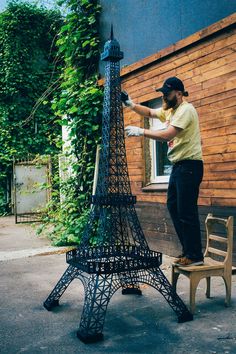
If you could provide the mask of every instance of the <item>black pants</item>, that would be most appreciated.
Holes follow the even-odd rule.
[[[194,260],[203,260],[200,226],[197,203],[199,192],[199,187],[203,177],[203,161],[199,160],[182,160],[174,164],[171,172],[167,196],[167,206],[177,234],[181,244],[183,254],[187,257]]]

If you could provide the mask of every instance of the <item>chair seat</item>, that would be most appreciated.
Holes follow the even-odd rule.
[[[203,265],[189,266],[188,267],[174,266],[174,267],[179,269],[179,270],[187,272],[204,271],[214,269],[224,269],[224,264],[225,263],[214,260],[210,257],[205,257],[204,259],[204,263]]]

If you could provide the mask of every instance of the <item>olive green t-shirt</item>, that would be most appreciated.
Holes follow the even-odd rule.
[[[198,114],[196,110],[192,104],[187,102],[188,101],[184,101],[175,109],[164,110],[161,106],[161,108],[156,109],[156,115],[162,122],[166,122],[166,127],[170,124],[176,127],[182,128],[182,130],[171,140],[167,142],[168,146],[167,156],[171,163],[175,163],[180,160],[192,159],[195,160],[202,160],[202,151],[200,131],[199,124]]]

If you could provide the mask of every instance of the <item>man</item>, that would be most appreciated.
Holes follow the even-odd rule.
[[[166,122],[166,128],[158,130],[151,130],[133,126],[129,126],[125,127],[126,136],[143,136],[163,142],[167,142],[168,146],[167,156],[173,166],[169,181],[167,196],[167,206],[177,234],[182,246],[182,253],[175,262],[176,265],[183,266],[202,265],[203,261],[200,226],[197,203],[199,192],[199,187],[203,177],[203,164],[200,132],[197,112],[193,105],[184,100],[182,96],[188,96],[182,81],[176,77],[171,77],[166,80],[161,88],[155,90],[162,92],[162,107],[157,109],[152,109],[142,105],[135,104],[124,90],[121,94],[121,99],[124,105],[131,108],[135,112],[143,116],[154,118],[158,118],[161,122]]]

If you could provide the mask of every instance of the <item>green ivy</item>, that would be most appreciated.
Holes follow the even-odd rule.
[[[60,31],[56,44],[58,48],[58,56],[62,61],[60,76],[61,81],[60,86],[55,93],[52,103],[52,107],[61,125],[70,126],[71,152],[76,158],[72,166],[74,174],[65,182],[60,182],[58,174],[54,174],[54,185],[60,185],[60,189],[66,197],[64,201],[60,203],[59,189],[53,188],[53,197],[45,212],[44,224],[39,227],[38,234],[48,229],[45,225],[49,224],[49,234],[55,245],[64,245],[79,244],[89,214],[90,206],[89,198],[92,192],[95,163],[96,149],[101,140],[101,118],[103,94],[102,90],[98,85],[99,41],[98,23],[101,7],[97,0],[68,0],[60,3],[67,6],[68,12]]]
[[[16,1],[10,1],[5,11],[0,14],[0,214],[11,210],[5,201],[7,181],[12,179],[12,158],[25,157],[28,153],[37,154],[52,154],[59,151],[61,128],[55,118],[51,105],[52,95],[59,85],[59,67],[56,60],[57,50],[55,43],[57,34],[62,24],[62,18],[59,11],[50,10],[27,3]]]

